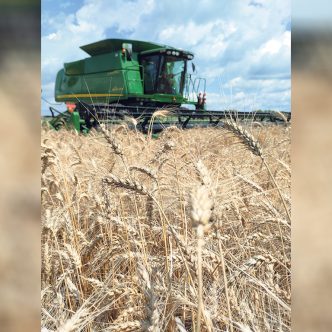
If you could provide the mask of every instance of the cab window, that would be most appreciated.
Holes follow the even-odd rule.
[[[158,79],[158,86],[157,90],[159,93],[172,94],[182,94],[183,90],[184,77],[185,71],[185,60],[181,58],[169,56],[165,56],[162,61]]]
[[[156,88],[156,85],[158,70],[160,56],[158,55],[153,55],[151,56],[147,56],[142,59],[142,62],[144,74],[144,87],[145,93],[154,93]]]

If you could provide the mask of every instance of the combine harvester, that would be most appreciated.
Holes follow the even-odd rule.
[[[157,132],[170,125],[175,125],[182,128],[189,128],[195,126],[217,126],[225,118],[258,120],[263,121],[290,121],[290,113],[268,112],[209,111],[205,109],[206,103],[206,79],[198,77],[194,78],[195,66],[191,61],[194,57],[193,53],[165,45],[134,40],[118,39],[107,39],[80,47],[91,57],[77,61],[64,64],[64,68],[58,72],[55,85],[55,101],[66,103],[67,111],[62,113],[50,106],[52,117],[50,124],[53,128],[58,129],[65,125],[73,126],[77,131],[87,132],[92,128],[97,128],[102,123],[116,123],[129,118],[142,133],[150,130]],[[180,106],[184,104],[193,105],[191,109]],[[187,72],[190,65],[192,69],[192,74]]]

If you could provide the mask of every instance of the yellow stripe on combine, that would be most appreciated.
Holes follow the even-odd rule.
[[[109,97],[113,96],[117,97],[119,96],[123,96],[123,94],[67,94],[63,95],[60,95],[56,97],[61,99],[68,98],[81,98],[88,97],[86,98],[93,97]]]

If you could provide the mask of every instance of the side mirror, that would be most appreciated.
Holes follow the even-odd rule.
[[[192,64],[192,71],[195,72],[195,65],[192,61],[191,66]]]

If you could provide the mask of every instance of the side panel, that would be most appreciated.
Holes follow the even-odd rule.
[[[124,71],[125,77],[127,84],[128,93],[131,94],[142,94],[144,93],[143,88],[143,80],[142,82],[140,71],[127,69],[128,70]]]
[[[91,93],[95,94],[100,93],[108,93],[112,91],[116,87],[120,87],[122,88],[124,84],[122,72],[119,70],[115,71],[106,73],[98,73],[87,75],[82,75],[81,77],[83,85],[81,92],[84,93]],[[121,93],[126,93],[125,88]],[[121,89],[116,90],[119,92]]]
[[[55,100],[61,102],[70,101],[77,102],[77,99],[90,103],[93,99],[93,102],[111,102],[127,98],[144,94],[143,83],[141,75],[141,67],[137,59],[137,54],[133,53],[132,59],[128,59],[119,51],[106,54],[98,55],[78,61],[64,64],[64,69],[60,70],[57,75],[55,91]]]
[[[56,102],[74,101],[80,100],[90,102],[92,97],[94,102],[111,102],[119,99],[126,99],[130,95],[143,95],[143,89],[141,77],[139,70],[116,70],[111,72],[107,72],[83,75],[74,75],[70,76],[64,74],[64,70],[60,71],[57,76],[55,90],[55,98]]]
[[[104,102],[111,102],[120,98],[126,98],[128,93],[124,79],[124,74],[122,70],[117,70],[112,72],[106,73],[101,73],[86,75],[82,76],[82,80],[84,85],[82,88],[81,93],[87,95],[89,99],[89,103],[91,101],[90,95],[93,99],[93,101]]]
[[[128,94],[125,78],[126,74],[120,70],[115,71],[84,75],[79,75],[71,76],[65,75],[63,69],[57,75],[55,91],[55,100],[59,102],[72,101],[77,103],[77,99],[90,103],[92,98],[92,102],[101,102],[103,103],[110,102],[121,99],[126,99]]]
[[[65,74],[68,75],[78,75],[84,73],[85,64],[85,60],[80,60],[75,62],[65,63],[64,66]]]
[[[121,58],[120,52],[115,52],[111,53],[105,54],[95,56],[81,60],[64,64],[65,74],[68,75],[77,75],[97,73],[113,71],[114,70],[121,69],[122,66],[120,56]]]
[[[61,96],[79,93],[82,89],[82,83],[81,76],[77,75],[73,75],[71,76],[65,75],[64,68],[57,73],[57,75],[55,85],[55,100],[58,102],[70,100],[62,97]],[[77,99],[75,98],[71,98],[71,100],[75,101]]]
[[[143,81],[141,75],[141,71],[142,71],[137,58],[137,53],[134,52],[131,59],[129,60],[122,56],[120,57],[122,67],[124,70],[124,78],[127,85],[127,88],[128,94],[136,95],[140,95],[144,94],[143,85]]]
[[[120,52],[112,52],[114,53],[105,54],[91,57],[84,60],[85,62],[84,74],[91,74],[96,73],[109,72],[115,70],[120,70],[122,66],[120,56]]]

